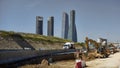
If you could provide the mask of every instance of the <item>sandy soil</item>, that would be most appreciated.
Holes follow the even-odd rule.
[[[101,59],[97,59],[87,62],[86,63],[88,67],[86,68],[120,68],[120,52],[114,54],[112,54],[108,57],[110,58]]]
[[[101,60],[101,58],[90,61],[87,61],[86,63],[87,67],[85,68],[120,68],[120,52],[114,54],[112,54],[108,57],[110,58],[102,58]],[[74,68],[75,62],[74,60],[70,60],[68,61],[63,61],[57,62],[53,64],[54,66],[54,64],[59,66],[63,68]]]

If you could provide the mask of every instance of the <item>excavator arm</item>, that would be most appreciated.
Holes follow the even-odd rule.
[[[89,43],[92,43],[95,48],[98,49],[99,47],[98,43],[94,40],[90,39],[87,37],[86,36],[85,45],[88,52],[90,50],[89,45]]]

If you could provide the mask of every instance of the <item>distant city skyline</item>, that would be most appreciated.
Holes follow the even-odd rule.
[[[65,10],[66,13],[69,13],[70,10],[74,9],[76,13],[76,19],[75,24],[76,22],[77,38],[78,38],[77,41],[80,42],[84,42],[86,36],[92,39],[96,40],[99,38],[104,38],[108,40],[108,42],[120,42],[120,37],[119,39],[120,33],[120,31],[117,29],[120,29],[120,0],[81,0],[77,1],[73,0],[36,0],[0,0],[0,30],[12,31],[19,32],[32,33],[36,34],[36,16],[43,16],[44,20],[42,21],[44,22],[43,27],[43,34],[47,36],[47,20],[49,16],[54,16],[54,36],[56,37],[60,37],[61,39],[62,23],[62,14]]]

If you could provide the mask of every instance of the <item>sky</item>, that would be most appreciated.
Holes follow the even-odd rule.
[[[75,18],[76,16],[75,21],[77,32],[78,42],[84,42],[86,36],[87,37],[96,40],[99,38],[103,38],[108,39],[109,42],[120,42],[120,21],[120,0],[0,0],[0,30],[13,31],[17,32],[34,33],[36,32],[36,16],[42,16],[44,17],[43,24],[43,34],[46,35],[47,35],[47,21],[50,16],[54,16],[54,35],[55,37],[59,37],[61,38],[62,20],[62,13],[65,12],[69,14],[70,16],[70,11],[74,9],[76,13]]]

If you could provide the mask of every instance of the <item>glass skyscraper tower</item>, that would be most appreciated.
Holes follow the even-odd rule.
[[[63,11],[62,22],[62,38],[67,39],[68,35],[69,23],[68,14],[64,12]]]
[[[68,39],[74,42],[77,42],[77,34],[75,22],[75,10],[71,10],[70,13],[70,24],[68,32]]]
[[[43,34],[43,17],[39,16],[36,16],[36,34],[44,35]]]
[[[48,21],[47,34],[49,36],[54,36],[54,17],[52,16],[50,17],[49,17]]]

